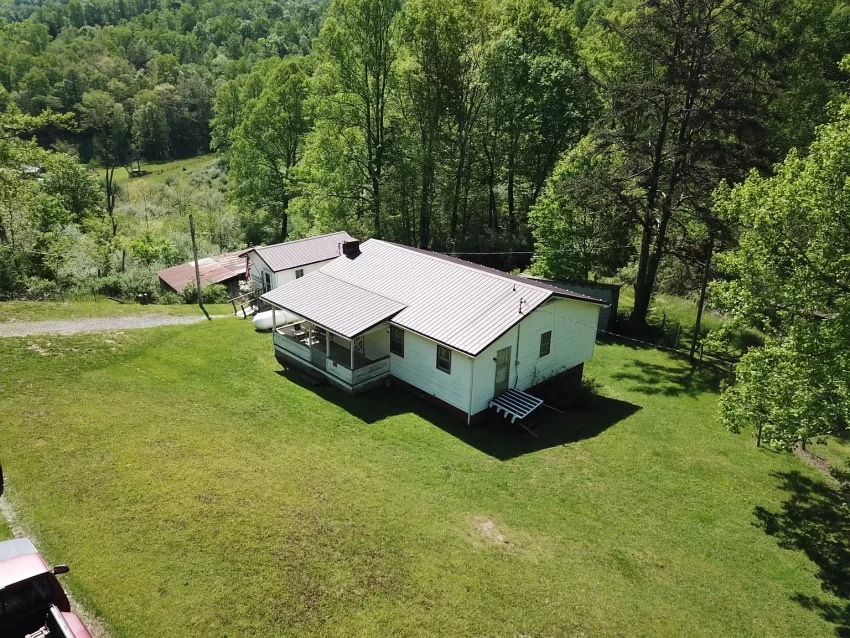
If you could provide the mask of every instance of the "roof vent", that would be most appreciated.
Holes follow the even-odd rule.
[[[360,248],[360,244],[359,240],[353,240],[349,241],[343,242],[342,247],[342,253],[349,258],[352,259],[356,257],[361,253]]]

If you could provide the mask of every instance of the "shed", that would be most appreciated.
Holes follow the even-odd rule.
[[[230,296],[234,297],[239,295],[239,282],[245,280],[246,274],[246,264],[241,252],[237,251],[216,256],[203,258],[198,260],[198,267],[202,286],[213,284],[224,284],[228,289]],[[186,287],[195,283],[196,274],[194,260],[158,271],[161,287],[166,290],[181,294]]]
[[[617,318],[619,297],[622,285],[582,280],[554,280],[527,274],[522,274],[526,278],[588,295],[604,301],[609,305],[600,310],[598,330],[604,332],[613,332]]]

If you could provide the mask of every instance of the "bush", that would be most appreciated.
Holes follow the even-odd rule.
[[[98,293],[110,297],[131,301],[137,300],[140,295],[146,295],[150,300],[155,300],[159,294],[159,286],[156,276],[149,272],[142,270],[133,269],[120,273],[115,273],[105,277],[97,278],[92,281],[92,287]]]
[[[184,298],[176,293],[169,291],[164,291],[159,293],[157,300],[157,303],[164,305],[178,305],[185,303]]]
[[[202,293],[201,297],[202,303],[209,304],[217,304],[228,303],[230,296],[227,287],[222,284],[212,284],[202,288]],[[189,283],[182,291],[182,295],[186,303],[197,303],[198,299],[197,294],[196,287],[193,283]]]
[[[62,291],[58,283],[54,281],[35,277],[31,277],[26,279],[26,288],[25,295],[27,299],[40,301],[55,299],[61,295]]]

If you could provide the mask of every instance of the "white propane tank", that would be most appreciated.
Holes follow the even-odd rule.
[[[282,310],[278,310],[272,311],[270,310],[258,313],[253,318],[253,325],[256,331],[266,331],[271,330],[275,327],[283,326],[303,321],[300,317]]]

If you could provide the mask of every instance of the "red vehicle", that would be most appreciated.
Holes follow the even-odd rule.
[[[47,565],[31,542],[25,538],[0,542],[0,635],[4,638],[39,638],[49,636],[59,638],[91,638],[90,634],[78,617],[72,613],[68,599],[55,575],[69,572],[66,564],[51,568]]]

